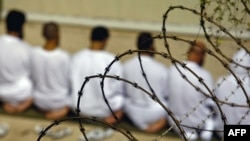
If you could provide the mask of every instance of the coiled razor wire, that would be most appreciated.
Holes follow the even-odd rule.
[[[205,12],[209,8],[209,4],[213,2],[220,4],[227,4],[223,9],[219,4],[214,11],[224,9],[224,11],[229,11],[230,14],[236,14],[231,12],[233,7],[237,11],[237,7],[231,5],[240,5],[245,9],[243,9],[245,17],[249,19],[250,12],[249,8],[250,2],[249,0],[234,1],[218,0],[200,0],[200,11],[182,6],[170,6],[163,15],[162,30],[163,32],[149,40],[163,40],[167,52],[162,52],[142,50],[129,50],[115,57],[106,68],[104,71],[99,74],[85,77],[81,88],[79,88],[76,112],[76,116],[58,120],[56,120],[49,125],[42,131],[37,139],[39,141],[45,136],[48,131],[66,121],[77,121],[79,124],[79,129],[86,141],[88,141],[84,124],[85,121],[90,121],[101,124],[110,128],[111,128],[120,133],[130,141],[137,141],[137,140],[130,131],[118,124],[113,125],[105,123],[96,117],[80,117],[80,110],[85,110],[80,107],[81,98],[84,94],[84,87],[93,79],[101,79],[100,83],[100,87],[102,91],[102,97],[115,119],[119,123],[118,119],[115,115],[105,95],[104,86],[105,85],[104,80],[107,78],[116,80],[131,85],[135,88],[144,92],[148,96],[159,104],[176,124],[171,126],[153,140],[157,141],[161,139],[170,132],[173,128],[177,127],[182,136],[183,140],[187,141],[188,140],[182,127],[192,128],[198,130],[205,130],[200,128],[202,124],[206,121],[206,119],[213,115],[217,111],[211,111],[204,120],[203,118],[201,123],[199,123],[197,127],[193,127],[181,124],[182,120],[189,117],[206,99],[212,99],[218,109],[222,121],[226,126],[227,122],[227,118],[222,110],[221,105],[227,105],[233,107],[241,107],[249,109],[242,117],[242,121],[247,116],[249,116],[250,110],[250,102],[249,97],[241,81],[233,71],[229,68],[229,63],[233,63],[240,67],[245,68],[248,72],[248,78],[250,75],[250,66],[244,66],[236,62],[230,57],[225,54],[219,47],[221,47],[217,40],[222,40],[226,35],[240,47],[245,50],[249,55],[249,48],[243,44],[249,42],[249,38],[244,41],[242,41],[240,37],[236,37],[229,31],[233,26],[227,28],[220,23],[223,17],[215,17],[216,13],[209,15]],[[214,93],[214,89],[210,89],[204,81],[202,77],[197,74],[184,63],[173,56],[170,47],[168,39],[170,40],[187,43],[189,45],[194,45],[196,40],[188,40],[180,37],[168,35],[167,30],[166,23],[170,12],[176,10],[182,10],[186,12],[190,12],[200,17],[200,25],[206,39],[213,49],[206,48],[206,53],[217,60],[235,79],[235,80],[238,85],[224,101],[218,99]],[[166,107],[158,97],[147,78],[141,59],[141,52],[146,52],[155,54],[171,62],[175,67],[185,81],[186,81],[198,91],[205,96],[197,105],[188,111],[183,118],[178,121],[171,110],[171,107]],[[137,54],[141,69],[142,75],[146,81],[149,91],[142,87],[136,82],[132,82],[119,76],[114,76],[108,74],[114,64],[125,56],[131,55],[137,53]],[[241,89],[243,92],[246,99],[247,105],[230,102],[228,100],[230,96],[232,96],[237,89]],[[180,67],[188,71],[206,88],[207,92],[202,91],[199,87],[192,83],[181,70]],[[208,30],[214,27],[206,27],[206,22],[216,27],[218,34],[210,33]],[[237,26],[242,25],[246,28],[247,23],[240,22],[235,19],[233,25],[237,22]],[[221,82],[217,84],[217,88],[227,79],[224,77]],[[220,36],[221,32],[225,33]],[[222,130],[215,132],[223,132]],[[236,124],[242,123],[240,121]],[[250,23],[248,28],[250,29]],[[214,37],[215,41],[212,41]]]

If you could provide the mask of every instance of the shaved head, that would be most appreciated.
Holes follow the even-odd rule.
[[[193,51],[198,48],[199,48],[200,51],[204,51],[205,53],[206,47],[206,46],[204,42],[200,41],[194,41],[191,45],[188,51],[188,53],[192,52]]]
[[[194,41],[192,45],[190,47],[187,53],[188,53],[188,59],[191,61],[195,62],[201,66],[203,66],[204,60],[205,59],[206,47],[205,43],[201,41]]]

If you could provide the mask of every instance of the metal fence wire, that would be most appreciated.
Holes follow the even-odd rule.
[[[144,92],[148,96],[158,103],[165,110],[169,117],[174,123],[170,126],[164,132],[154,139],[156,141],[161,139],[175,128],[179,131],[182,139],[188,141],[189,139],[185,132],[184,128],[190,128],[201,131],[204,130],[202,127],[210,117],[216,117],[217,122],[222,125],[231,124],[249,124],[250,120],[250,102],[249,98],[250,94],[250,59],[249,47],[245,46],[250,42],[249,38],[241,38],[241,35],[245,34],[249,35],[250,25],[250,8],[249,10],[250,0],[244,0],[234,1],[228,0],[200,0],[200,9],[199,11],[181,5],[169,7],[163,15],[162,30],[160,34],[151,38],[154,40],[162,40],[166,51],[164,52],[150,51],[146,51],[159,56],[172,63],[180,74],[184,81],[186,81],[204,96],[204,99],[201,99],[190,109],[186,113],[182,118],[176,118],[176,117],[172,108],[164,104],[158,97],[150,83],[147,79],[147,74],[144,69],[140,53],[143,51],[137,50],[129,50],[118,55],[110,63],[102,73],[86,77],[82,84],[81,89],[79,87],[77,108],[76,110],[77,116],[56,120],[45,128],[36,140],[41,141],[48,131],[66,121],[77,121],[79,124],[79,129],[83,136],[88,140],[84,124],[87,121],[95,122],[111,128],[120,133],[130,141],[137,141],[138,139],[129,130],[118,125],[111,125],[102,121],[97,117],[91,117],[89,118],[80,116],[80,110],[85,110],[80,107],[81,98],[84,93],[84,89],[88,82],[94,79],[101,79],[100,83],[103,99],[111,112],[115,117],[115,115],[105,95],[104,84],[105,86],[105,79],[114,79],[132,86],[136,89]],[[195,44],[196,39],[192,40],[188,40],[184,38],[168,34],[166,23],[171,12],[177,10],[181,10],[184,12],[189,12],[199,17],[200,19],[200,33],[197,33],[197,38],[202,33],[211,47],[205,50],[206,54],[212,57],[221,64],[228,73],[228,75],[221,77],[215,84],[213,88],[210,88],[199,74],[190,68],[181,60],[179,60],[173,55],[171,45],[169,44],[169,40],[173,40],[179,42],[183,42],[189,45]],[[134,55],[135,53],[138,57],[142,71],[142,75],[147,82],[148,88],[144,88],[140,86],[140,83],[125,79],[120,76],[109,75],[109,71],[113,68],[111,67],[124,56]],[[202,123],[198,123],[194,126],[190,126],[184,124],[181,122],[188,118],[208,99],[212,102],[214,106],[204,119],[201,119]],[[225,54],[221,47],[220,40],[224,40],[225,36],[237,44],[238,52],[241,52],[240,55],[232,57]],[[205,89],[205,90],[201,88],[188,78],[183,70],[187,71],[193,75]],[[230,119],[230,114],[237,114],[234,112],[227,113],[230,111],[241,111],[241,114],[237,113],[238,119],[234,120]],[[208,132],[223,134],[223,128],[217,128]],[[245,72],[243,76],[239,74],[234,70],[239,68],[241,72]],[[211,9],[211,5],[215,5],[212,9],[212,14],[208,14]],[[222,24],[225,20],[230,24]],[[222,135],[218,140],[224,140]],[[223,16],[227,14],[228,20]],[[223,95],[217,95],[219,94],[222,90]],[[230,31],[235,31],[235,34],[234,34]],[[238,13],[242,13],[240,17]]]

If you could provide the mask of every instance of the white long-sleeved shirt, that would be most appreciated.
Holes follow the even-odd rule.
[[[1,100],[13,103],[24,100],[27,98],[31,97],[32,85],[32,83],[30,79],[30,47],[27,43],[16,37],[8,35],[2,35],[0,38],[0,98]]]
[[[141,55],[142,65],[148,80],[155,93],[160,100],[165,104],[166,104],[168,81],[167,83],[168,77],[168,71],[166,67],[162,64],[158,62],[153,58],[149,56]],[[150,93],[152,93],[149,88],[148,84],[147,84],[145,79],[142,74],[142,72],[138,58],[139,57],[133,57],[133,58],[129,60],[124,63],[124,78],[132,82],[134,82],[146,90]],[[157,105],[159,104],[154,101],[153,101],[151,97],[146,94],[141,90],[138,89],[131,85],[126,84],[125,87],[126,100],[130,101],[134,106],[147,107]]]
[[[155,95],[156,95],[165,107],[167,104],[166,97],[167,99],[168,74],[168,70],[164,65],[157,61],[153,58],[149,56],[141,55],[142,68],[141,69],[140,63],[137,56],[132,58],[124,63],[123,71],[124,73],[124,78],[128,80],[137,84],[148,92],[153,94],[150,89],[149,84],[153,90]],[[137,88],[130,84],[125,84],[124,87],[125,97],[125,101],[124,110],[126,114],[137,127],[143,130],[147,129],[150,124],[154,123],[158,120],[163,118],[167,119],[167,113],[161,105],[157,102],[152,99],[152,97],[147,94],[143,91]],[[144,72],[149,83],[148,85],[145,78],[144,79],[142,72],[143,68]]]
[[[230,103],[229,105],[225,104],[220,104],[222,110],[224,115],[226,116],[226,123],[229,124],[250,124],[249,106],[247,103],[247,100],[246,96],[247,94],[249,100],[250,96],[250,72],[245,68],[237,65],[237,64],[232,63],[230,64],[230,68],[233,72],[235,74],[231,74],[231,73],[226,76],[221,76],[217,81],[216,90],[215,88],[215,93],[217,97],[220,101],[224,101],[228,103]],[[250,67],[250,54],[248,54],[245,50],[241,49],[233,56],[233,60],[237,63],[241,65],[246,67]],[[218,119],[219,130],[223,129],[224,123],[221,119],[221,115],[219,113],[217,117]],[[242,83],[243,89],[242,88],[238,83],[234,75],[235,75]],[[241,107],[233,106],[233,108],[230,104],[233,103],[237,105],[243,105],[247,107]],[[246,94],[245,96],[244,90]]]
[[[203,125],[203,121],[201,120],[205,120],[210,112],[207,107],[207,104],[211,104],[211,99],[206,99],[204,95],[200,92],[195,89],[192,85],[182,78],[181,74],[177,71],[176,67],[174,65],[170,67],[169,76],[169,102],[168,100],[169,107],[173,113],[177,120],[182,120],[181,124],[186,125],[193,127],[198,127],[196,126],[202,127]],[[196,73],[198,76],[202,78],[205,83],[209,88],[212,92],[213,85],[213,81],[211,76],[209,72],[195,63],[190,61],[185,61],[186,66]],[[180,70],[187,78],[190,81],[204,92],[209,95],[210,95],[204,85],[202,85],[194,75],[186,69],[182,68],[183,67],[178,64],[177,65]],[[188,115],[188,117],[185,116]]]
[[[87,49],[85,49],[73,55],[71,65],[71,73],[72,95],[72,99],[73,103],[72,107],[74,111],[77,108],[78,92],[80,90],[82,85],[85,80],[85,77],[101,74],[105,73],[105,69],[111,62],[115,57],[114,55],[106,51],[98,51]],[[104,100],[101,90],[100,84],[101,80],[100,78],[93,78],[88,81],[85,86],[83,90],[83,94],[80,101],[80,110],[82,115],[89,116],[94,116],[103,118],[110,115],[111,113],[107,105]],[[105,95],[113,111],[120,109],[123,106],[124,98],[122,90],[122,82],[111,78],[105,78],[104,85],[104,89]],[[122,66],[120,62],[116,62],[111,68],[107,75],[113,75],[122,76]]]
[[[44,110],[51,110],[59,108],[61,108],[67,105],[67,100],[69,97],[69,91],[70,87],[69,80],[69,72],[70,58],[68,53],[63,50],[59,48],[49,51],[45,50],[41,47],[35,47],[32,52],[31,59],[32,74],[32,78],[34,83],[34,92],[33,90],[34,98],[34,103],[40,108]]]

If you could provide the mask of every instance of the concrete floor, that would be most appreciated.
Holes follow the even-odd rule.
[[[34,141],[38,140],[39,135],[34,131],[34,127],[37,125],[41,125],[45,127],[49,126],[52,122],[52,121],[44,119],[40,119],[27,117],[23,117],[12,115],[10,115],[0,114],[0,121],[3,122],[7,122],[11,128],[6,136],[0,138],[0,141]],[[66,137],[59,139],[52,139],[46,136],[40,139],[42,140],[40,141],[77,141],[79,137],[81,134],[79,130],[79,126],[78,123],[70,122],[64,122],[61,124],[53,127],[51,130],[56,130],[56,128],[70,127],[73,131],[72,134]],[[160,135],[154,134],[147,134],[140,132],[133,131],[131,132],[134,137],[140,141],[151,141],[157,138]],[[102,141],[127,141],[127,139],[124,135],[119,132],[116,132],[110,137]],[[181,139],[177,137],[169,136],[165,136],[160,139],[160,140],[175,141],[181,141]],[[92,129],[96,127],[96,126],[88,124],[84,125],[87,133],[90,129]]]

